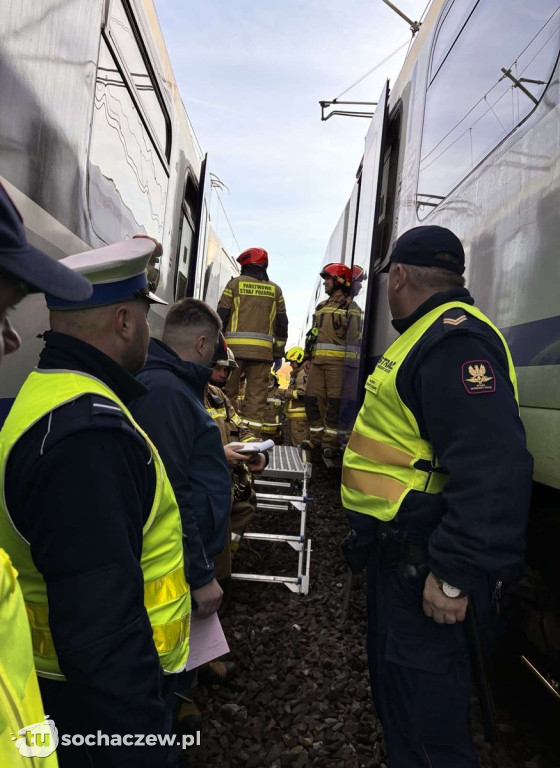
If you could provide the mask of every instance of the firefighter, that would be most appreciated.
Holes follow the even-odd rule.
[[[256,438],[260,437],[266,403],[270,368],[273,361],[282,358],[287,337],[288,323],[282,292],[279,286],[269,280],[267,275],[268,253],[260,248],[251,248],[241,253],[237,260],[241,266],[241,275],[230,280],[223,292],[218,305],[218,313],[222,321],[228,345],[232,348],[239,366],[234,369],[227,384],[226,393],[235,405],[238,394],[240,378],[245,373],[247,383],[242,410],[243,419],[251,429]]]
[[[359,308],[350,298],[352,276],[350,268],[340,263],[329,263],[320,273],[328,299],[317,305],[313,319],[313,325],[307,335],[305,354],[308,371],[307,387],[304,400],[311,439],[303,442],[304,449],[322,447],[324,456],[330,459],[340,454],[338,425],[344,367],[345,360],[357,360],[359,331],[361,312]]]
[[[286,354],[286,359],[290,364],[292,370],[289,385],[284,394],[286,405],[285,413],[289,426],[290,444],[296,446],[309,439],[309,431],[305,408],[303,402],[306,389],[308,375],[303,364],[305,352],[302,347],[291,347]]]
[[[262,436],[268,439],[272,439],[279,443],[281,436],[281,428],[283,417],[283,401],[281,397],[281,392],[279,388],[280,381],[277,373],[271,370],[269,376],[267,398],[263,421]]]
[[[253,486],[252,473],[260,473],[265,467],[268,460],[266,454],[260,453],[252,456],[247,460],[240,460],[234,443],[254,442],[255,436],[243,422],[223,390],[232,372],[238,368],[233,352],[227,347],[227,356],[216,359],[213,363],[212,373],[204,394],[204,402],[207,411],[219,428],[232,480],[232,502],[230,522],[230,534],[223,551],[214,558],[216,576],[224,591],[222,607],[225,609],[229,600],[231,585],[231,565],[232,557],[249,525],[256,508],[256,496]]]

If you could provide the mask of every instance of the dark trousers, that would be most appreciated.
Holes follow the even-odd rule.
[[[422,608],[422,593],[427,571],[425,567],[399,563],[390,570],[381,570],[378,557],[373,555],[368,566],[368,624],[367,647],[373,700],[382,724],[388,751],[390,768],[480,768],[471,737],[469,725],[469,699],[471,687],[471,671],[463,624],[441,625],[424,615]]]

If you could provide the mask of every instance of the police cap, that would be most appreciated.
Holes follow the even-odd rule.
[[[53,295],[46,296],[48,308],[57,311],[83,309],[112,304],[137,298],[144,298],[150,303],[168,304],[151,292],[146,270],[151,256],[157,246],[153,240],[147,237],[136,237],[128,240],[67,257],[60,262],[73,270],[87,277],[93,285],[93,292],[90,298],[79,301],[64,301]]]
[[[440,226],[432,225],[430,226],[420,226],[409,230],[398,238],[393,248],[390,258],[390,262],[430,267],[436,267],[449,270],[463,275],[465,267],[465,256],[462,244],[458,237],[450,230]],[[456,258],[452,260],[439,258],[440,254],[450,254]]]

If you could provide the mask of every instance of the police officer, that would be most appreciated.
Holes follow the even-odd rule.
[[[286,360],[290,363],[291,371],[289,385],[283,395],[286,403],[285,413],[289,427],[291,445],[298,446],[304,441],[309,439],[309,431],[305,409],[303,402],[306,391],[307,375],[303,364],[304,358],[304,350],[300,347],[292,347],[286,353]]]
[[[25,735],[17,733],[22,727],[44,722],[45,716],[33,661],[33,652],[29,625],[23,595],[17,580],[17,573],[5,551],[0,548],[0,646],[2,653],[0,668],[0,689],[4,695],[0,695],[0,765],[24,768],[31,763],[25,753]],[[10,310],[28,294],[46,291],[56,292],[62,298],[70,300],[88,299],[93,288],[85,278],[74,273],[28,243],[20,215],[2,185],[0,186],[0,363],[4,356],[16,352],[20,346],[20,339],[8,316]],[[45,768],[54,768],[58,765],[56,753],[48,754],[50,744],[44,739],[41,760]],[[12,738],[12,734],[20,736],[16,743]],[[0,541],[5,544],[3,536]]]
[[[260,437],[266,403],[269,373],[272,361],[283,356],[288,332],[288,321],[282,292],[279,286],[269,280],[267,275],[268,253],[260,248],[251,248],[241,253],[237,260],[241,266],[241,276],[231,279],[223,292],[218,305],[218,313],[222,321],[228,345],[233,349],[238,366],[231,375],[225,392],[236,407],[240,378],[244,374],[246,378],[246,388],[241,414],[256,437]]]
[[[358,342],[360,310],[350,297],[352,275],[349,267],[339,263],[326,264],[320,274],[328,299],[319,303],[316,308],[312,327],[307,335],[305,353],[308,371],[307,389],[304,399],[310,433],[310,441],[305,441],[304,448],[322,447],[324,457],[334,458],[339,455],[339,416],[344,368],[345,361],[358,358]]]
[[[343,458],[342,497],[353,533],[353,552],[368,555],[368,651],[373,698],[384,729],[391,768],[473,768],[479,765],[468,729],[470,669],[464,623],[466,612],[475,605],[482,626],[490,622],[492,591],[520,568],[531,487],[532,459],[526,448],[524,430],[519,415],[516,378],[511,356],[502,334],[477,307],[464,285],[464,252],[461,242],[450,230],[436,226],[420,226],[401,235],[391,254],[387,289],[390,308],[399,337],[382,356],[366,383],[365,399]]]
[[[91,298],[78,301],[49,294],[52,330],[44,334],[45,344],[36,370],[28,376],[12,407],[0,436],[0,463],[5,488],[0,505],[0,534],[19,574],[32,628],[33,650],[45,707],[60,733],[84,735],[101,732],[108,738],[101,746],[65,746],[59,749],[60,766],[166,766],[176,762],[175,747],[120,747],[117,739],[125,734],[170,734],[170,712],[162,696],[162,670],[175,673],[184,667],[188,653],[190,596],[185,577],[181,523],[175,496],[155,447],[133,419],[126,404],[145,390],[131,374],[144,364],[149,337],[147,314],[151,303],[161,301],[150,292],[145,272],[155,244],[147,238],[139,238],[66,258],[62,263],[90,277],[94,287]]]

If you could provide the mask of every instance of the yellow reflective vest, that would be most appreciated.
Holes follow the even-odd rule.
[[[502,334],[481,311],[462,302],[450,302],[437,307],[420,318],[393,343],[381,358],[366,383],[365,399],[357,418],[343,458],[341,494],[344,507],[385,521],[394,519],[407,494],[412,490],[434,494],[442,491],[448,477],[439,465],[431,443],[422,438],[414,415],[402,400],[397,389],[397,373],[411,350],[434,323],[449,310],[459,308],[490,326],[503,343],[507,357],[510,376],[518,402],[515,371],[510,353]],[[460,317],[452,323],[460,322]]]
[[[182,529],[179,511],[173,490],[155,446],[135,421],[125,405],[110,388],[96,378],[78,372],[36,371],[29,375],[15,401],[0,434],[0,476],[4,485],[7,461],[12,449],[22,435],[49,412],[85,394],[99,395],[114,402],[137,432],[144,437],[152,455],[156,476],[156,487],[151,511],[143,529],[143,544],[140,564],[144,579],[144,603],[152,627],[154,643],[165,672],[176,672],[184,668],[188,656],[190,621],[190,593],[184,573]],[[14,527],[2,493],[0,500],[0,538],[18,570],[30,625],[35,665],[39,675],[59,680],[64,678],[59,666],[48,619],[48,605],[46,587],[43,577],[34,565],[29,544]]]
[[[20,753],[20,738],[26,741],[26,737],[17,734],[23,727],[46,721],[34,665],[30,631],[22,593],[17,580],[17,573],[5,551],[0,548],[0,765],[16,768],[57,768],[58,762],[55,753],[44,757],[31,757]],[[48,745],[43,736],[41,743],[49,752]]]

